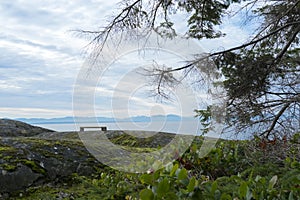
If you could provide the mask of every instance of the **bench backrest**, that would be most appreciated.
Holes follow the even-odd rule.
[[[80,131],[84,131],[84,129],[97,129],[95,128],[99,129],[98,128],[102,130],[100,131],[107,131],[107,127],[102,126],[104,127],[94,126],[95,127],[89,126],[91,127],[80,127]]]

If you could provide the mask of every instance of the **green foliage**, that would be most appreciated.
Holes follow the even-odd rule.
[[[23,197],[18,199],[58,199],[61,195],[66,197],[61,199],[126,199],[130,200],[139,199],[143,200],[178,199],[259,199],[296,199],[300,194],[300,171],[299,152],[292,154],[292,157],[287,157],[281,162],[274,163],[267,159],[263,163],[258,160],[259,151],[252,151],[250,147],[256,144],[254,141],[234,141],[220,140],[212,151],[204,157],[199,157],[199,152],[202,140],[201,137],[195,139],[189,150],[181,157],[164,168],[144,174],[132,174],[116,171],[107,167],[98,170],[100,171],[92,176],[79,176],[75,173],[68,181],[64,181],[63,185],[59,184],[52,186],[48,185],[38,188],[29,188],[27,192],[22,192]],[[22,163],[33,168],[35,165],[34,161],[25,161]],[[251,150],[251,157],[246,156],[249,150]],[[287,143],[292,147],[294,143]]]
[[[139,194],[139,195],[141,199],[142,200],[153,200],[154,199],[154,195],[152,191],[153,190],[147,189],[143,189]]]
[[[187,20],[189,28],[188,33],[189,36],[195,38],[199,39],[204,38],[214,38],[222,36],[222,32],[215,30],[214,26],[217,25],[221,24],[221,18],[225,10],[227,9],[231,2],[230,1],[224,2],[217,1],[213,0],[209,0],[207,1],[184,1],[179,3],[179,7],[183,8],[187,11],[186,12],[191,14],[190,18]]]
[[[300,144],[300,133],[295,133],[297,134],[294,134],[292,139],[291,142],[293,143]]]
[[[247,158],[245,155],[249,141],[222,141],[217,144],[217,147],[204,158],[197,157],[197,149],[193,145],[185,155],[172,165],[166,168],[152,174],[147,174],[140,177],[141,182],[147,186],[147,190],[152,199],[165,199],[156,188],[169,180],[168,188],[166,189],[166,193],[176,195],[176,199],[267,199],[295,199],[300,193],[299,183],[300,175],[299,161],[294,160],[290,164],[283,167],[279,164],[268,163],[262,164],[254,160],[256,158]],[[187,162],[191,163],[193,169],[187,169],[183,167]],[[249,168],[249,164],[254,166]],[[257,152],[251,152],[254,154]]]
[[[196,113],[195,117],[199,117],[199,118],[201,125],[205,128],[202,128],[202,133],[203,135],[207,133],[208,133],[209,129],[209,126],[211,122],[212,115],[211,110],[211,106],[206,107],[208,108],[202,110],[198,109],[199,110],[194,110]]]

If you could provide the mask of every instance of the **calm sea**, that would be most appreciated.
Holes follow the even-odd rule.
[[[92,126],[106,126],[108,130],[137,130],[163,132],[173,133],[177,134],[202,135],[201,126],[196,120],[194,121],[173,121],[161,122],[155,121],[150,123],[144,122],[130,122],[108,123],[77,123],[79,124],[71,123],[60,123],[38,124],[33,124],[33,125],[42,127],[53,130],[62,132],[65,131],[79,131],[79,127]],[[229,139],[243,139],[234,135],[228,134],[222,134],[220,138]],[[218,132],[214,137],[220,137]],[[92,130],[94,129],[89,129]]]
[[[80,126],[81,127],[90,126],[90,127],[95,126],[106,126],[108,130],[136,130],[153,131],[157,131],[173,133],[188,134],[200,134],[201,132],[201,128],[197,121],[174,121],[160,122],[156,121],[154,122],[129,122],[107,123],[77,123],[79,124],[71,123],[61,123],[33,124],[33,125],[57,131],[79,131]]]

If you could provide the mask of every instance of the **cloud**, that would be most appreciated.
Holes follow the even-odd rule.
[[[79,70],[84,60],[82,53],[87,41],[74,36],[74,33],[69,30],[78,29],[90,29],[97,28],[104,18],[115,6],[116,1],[92,1],[80,0],[70,1],[66,0],[52,1],[43,1],[39,0],[25,1],[1,1],[0,6],[0,75],[0,91],[1,97],[0,106],[1,110],[0,117],[24,117],[36,114],[36,117],[59,114],[61,116],[70,115],[72,107],[72,98],[73,86]],[[69,112],[57,112],[58,109]],[[15,111],[20,109],[20,113]],[[51,110],[56,114],[51,114]]]
[[[0,114],[2,118],[17,118],[21,117],[32,118],[38,118],[36,117],[45,118],[54,118],[58,116],[70,116],[72,115],[72,111],[69,109],[47,109],[43,108],[27,107],[1,107]]]
[[[37,0],[18,0],[14,1],[0,1],[0,99],[0,117],[9,117],[13,118],[24,117],[54,117],[72,115],[72,101],[73,87],[80,69],[85,67],[84,47],[89,41],[75,36],[75,32],[70,31],[77,29],[94,30],[105,25],[107,17],[113,13],[117,7],[116,4],[119,0],[106,1],[102,0],[57,0],[49,1]],[[98,85],[87,82],[86,88],[81,88],[87,90],[96,88],[98,108],[101,115],[110,115],[111,102],[109,98],[113,93],[118,94],[117,98],[120,104],[128,95],[126,88],[130,88],[137,82],[123,82],[123,87],[118,87],[118,84],[124,75],[128,74],[132,68],[132,63],[137,63],[136,67],[146,63],[133,54],[129,54],[116,61],[101,79]],[[209,41],[204,41],[203,46],[208,49],[218,48],[217,45],[230,46],[236,44],[236,39],[242,41],[246,39],[248,34],[247,30],[241,30],[234,22],[229,22],[222,28],[228,33],[228,37],[217,40],[218,45]],[[147,100],[141,95],[135,94],[131,100],[132,109],[139,115],[158,105],[155,101]],[[162,52],[153,56],[153,58],[161,58],[159,64],[172,63],[177,62],[175,66],[182,66],[178,59],[172,60],[166,53]],[[173,113],[178,112],[175,106],[171,104],[166,106],[166,112]],[[239,35],[230,37],[234,32]],[[119,109],[120,115],[125,110]],[[189,53],[181,50],[181,54]],[[148,59],[148,63],[152,63],[152,59]],[[135,77],[128,77],[136,81]],[[179,52],[181,47],[177,47]]]

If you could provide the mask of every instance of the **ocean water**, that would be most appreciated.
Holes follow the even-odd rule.
[[[164,132],[178,134],[199,135],[203,135],[201,130],[202,126],[197,120],[190,121],[169,121],[163,122],[155,121],[150,123],[144,122],[130,122],[108,123],[77,123],[79,124],[73,123],[58,123],[38,124],[36,123],[31,125],[33,125],[61,132],[68,131],[79,131],[80,127],[93,126],[106,126],[108,130],[136,130],[147,131]],[[217,132],[209,136],[213,137],[227,139],[245,139],[248,137],[243,137],[226,133]],[[87,130],[93,130],[92,128]]]
[[[73,123],[56,123],[38,124],[36,123],[31,125],[33,125],[53,130],[58,131],[79,131],[80,127],[91,126],[89,127],[96,126],[106,126],[108,130],[137,130],[163,132],[182,134],[197,135],[201,134],[201,124],[196,121],[169,121],[163,122],[155,121],[150,123],[146,122],[129,122],[107,123],[77,123],[79,124]],[[93,129],[88,129],[91,130]]]

